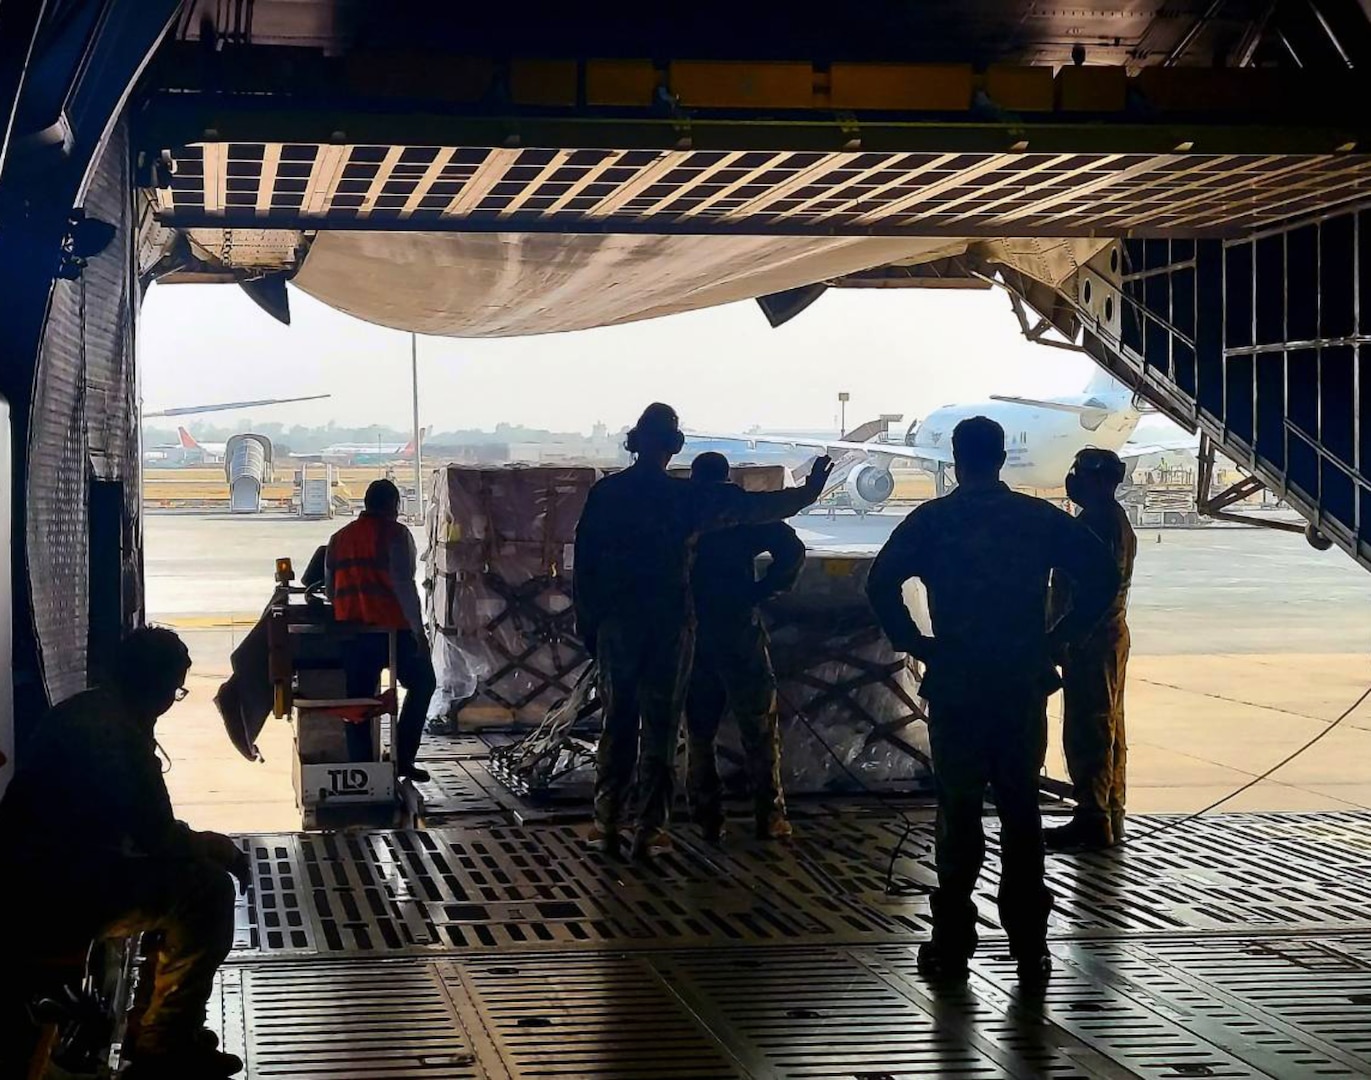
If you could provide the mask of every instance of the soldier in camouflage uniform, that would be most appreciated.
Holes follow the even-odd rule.
[[[687,786],[693,815],[709,841],[718,843],[723,831],[722,787],[716,761],[716,740],[725,707],[737,723],[754,802],[756,832],[759,839],[785,840],[791,835],[780,775],[780,739],[776,711],[776,682],[769,653],[767,633],[757,610],[759,604],[792,588],[803,567],[806,549],[792,528],[783,522],[729,528],[701,536],[692,575],[693,596],[698,626],[694,664],[686,702],[688,742]],[[727,485],[730,465],[722,454],[705,453],[692,463],[692,481],[698,484]],[[755,577],[756,558],[766,552],[772,560],[761,580]]]
[[[1107,848],[1123,839],[1127,757],[1124,720],[1124,685],[1130,638],[1126,619],[1127,603],[1137,546],[1136,536],[1115,494],[1125,475],[1124,463],[1111,451],[1090,448],[1080,451],[1066,480],[1067,494],[1082,509],[1077,521],[1099,539],[1113,557],[1119,574],[1119,587],[1105,615],[1087,637],[1065,649],[1062,666],[1064,713],[1063,736],[1066,761],[1077,805],[1071,823],[1046,833],[1048,849],[1066,851],[1089,851]],[[1070,582],[1053,582],[1052,604],[1056,612],[1070,609]]]
[[[1117,574],[1103,546],[1064,512],[1041,500],[1013,492],[998,479],[1005,457],[1003,429],[983,416],[960,422],[952,435],[957,486],[950,494],[920,506],[896,529],[874,564],[868,580],[868,597],[892,644],[925,664],[922,692],[929,704],[931,745],[938,802],[936,848],[938,887],[932,898],[933,934],[919,952],[920,969],[931,979],[964,979],[977,943],[973,892],[984,854],[982,807],[987,782],[992,786],[1001,826],[1002,869],[998,910],[1023,982],[1040,983],[1051,971],[1045,932],[1053,899],[1044,882],[1044,850],[1037,781],[1046,756],[1046,699],[1060,684],[1052,659],[1062,643],[1075,640],[1095,625],[1117,590]],[[1075,584],[1075,604],[1050,637],[1047,631],[1047,591],[1052,570],[1067,571]],[[909,578],[920,578],[927,592],[933,634],[922,634],[903,601],[902,587]]]
[[[251,873],[248,859],[227,836],[192,830],[175,819],[157,754],[154,725],[179,697],[191,661],[183,642],[169,629],[147,628],[134,632],[121,644],[113,684],[80,693],[59,704],[42,720],[0,805],[0,862],[10,883],[23,879],[24,888],[7,888],[0,900],[0,918],[13,935],[18,954],[35,942],[50,956],[83,951],[93,938],[117,938],[155,930],[163,935],[150,996],[125,1074],[128,1080],[205,1080],[232,1075],[243,1067],[238,1057],[218,1051],[214,1036],[204,1028],[215,972],[231,949],[234,933],[234,875],[246,889]]]
[[[598,749],[593,841],[615,854],[619,848],[624,803],[637,765],[640,804],[634,856],[658,854],[670,848],[667,825],[675,788],[675,749],[693,652],[695,626],[689,581],[696,540],[701,533],[733,525],[783,520],[818,500],[831,470],[831,462],[821,457],[802,488],[751,494],[731,485],[699,485],[667,475],[667,465],[685,442],[676,414],[668,405],[650,405],[627,437],[626,448],[637,458],[629,468],[600,480],[590,491],[576,534],[574,594],[579,632],[598,666],[604,725]]]

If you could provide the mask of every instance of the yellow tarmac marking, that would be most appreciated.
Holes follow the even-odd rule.
[[[243,625],[251,626],[261,617],[261,611],[256,612],[212,614],[177,614],[163,615],[153,620],[160,625],[164,625],[176,629],[227,629]]]

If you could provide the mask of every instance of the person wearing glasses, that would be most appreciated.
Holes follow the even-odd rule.
[[[251,877],[249,860],[233,841],[219,833],[195,831],[176,819],[164,779],[155,733],[156,722],[186,694],[184,683],[192,662],[184,642],[169,629],[148,627],[134,631],[121,642],[111,681],[60,702],[39,724],[0,803],[0,875],[16,886],[0,893],[0,924],[8,928],[13,949],[46,956],[79,953],[93,940],[157,931],[162,935],[151,996],[130,1055],[129,1080],[169,1077],[227,1077],[242,1069],[239,1058],[222,1052],[204,1023],[214,975],[234,942],[235,877],[245,891]],[[24,1001],[23,987],[10,987],[0,1002]],[[6,963],[7,971],[15,975],[27,965]],[[0,1027],[18,1021],[20,1017],[0,1017]]]

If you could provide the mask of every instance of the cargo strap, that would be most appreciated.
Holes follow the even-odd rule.
[[[515,743],[491,749],[489,768],[494,776],[516,793],[527,796],[545,793],[561,779],[581,768],[594,766],[599,727],[594,718],[600,711],[595,662],[585,665],[567,696],[555,704],[537,728]]]
[[[574,685],[569,679],[585,664],[587,657],[582,644],[576,634],[574,609],[570,606],[556,613],[538,602],[545,593],[554,592],[565,595],[562,578],[552,574],[541,575],[515,587],[494,572],[486,571],[482,578],[489,591],[504,600],[504,608],[483,627],[482,635],[503,663],[482,680],[480,692],[504,707],[517,711],[529,705],[551,687],[570,695]],[[535,686],[525,694],[512,699],[496,689],[501,680],[521,672],[534,680]],[[497,632],[504,623],[511,623],[524,644],[522,649],[511,650],[502,643]],[[530,661],[546,650],[552,662],[551,672],[532,665]]]
[[[804,658],[802,662],[776,666],[777,683],[806,687],[814,692],[804,702],[787,696],[781,702],[796,713],[810,714],[836,702],[871,729],[867,741],[883,741],[926,766],[931,766],[929,755],[896,736],[915,723],[927,723],[928,715],[897,677],[909,669],[909,661],[901,655],[881,663],[860,654],[883,639],[882,631],[863,618],[860,624],[846,628],[830,619],[801,620],[783,616],[772,620],[772,637],[798,631],[799,636],[785,641],[785,654]],[[903,712],[885,721],[877,719],[857,699],[855,691],[879,685],[897,699]],[[831,682],[816,674],[831,665],[838,665],[850,672]]]

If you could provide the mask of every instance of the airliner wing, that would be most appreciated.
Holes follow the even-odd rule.
[[[952,461],[950,449],[920,446],[914,447],[899,443],[860,442],[842,440],[829,440],[730,433],[720,434],[689,431],[687,437],[708,440],[725,440],[811,450],[836,457],[849,453],[858,453],[874,457],[898,458],[939,463]]]
[[[264,399],[179,407],[142,413],[144,419],[193,415],[216,412],[228,411],[290,403],[321,400],[329,398],[331,394],[321,394],[299,397]]]
[[[1152,454],[1184,451],[1192,453],[1198,452],[1198,440],[1193,436],[1182,436],[1171,439],[1160,439],[1145,443],[1128,441],[1118,452],[1120,457],[1126,460],[1143,457]]]
[[[1094,405],[1074,404],[1055,401],[1003,395],[990,395],[991,400],[1022,405],[1031,407],[1072,413],[1083,417],[1090,416],[1098,416],[1102,417],[1108,414],[1108,410],[1099,406]]]

